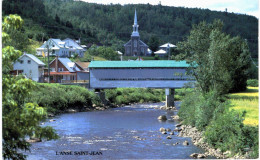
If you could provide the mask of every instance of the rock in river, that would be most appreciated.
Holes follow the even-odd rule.
[[[179,128],[176,127],[174,130],[174,131],[179,132],[183,129]]]
[[[197,158],[200,158],[198,159],[202,158],[206,158],[207,157],[203,154],[198,154]]]
[[[162,127],[161,127],[159,131],[162,132],[166,132],[166,129]]]
[[[162,110],[166,110],[167,109],[166,106],[161,106],[160,109]]]
[[[193,153],[189,156],[193,158],[197,158],[198,157],[198,153]]]
[[[172,139],[171,136],[167,136],[167,139]]]
[[[166,121],[167,119],[166,115],[162,115],[158,117],[158,120]]]
[[[206,156],[204,154],[194,153],[190,155],[190,157],[195,158],[201,159],[202,158],[206,158]]]
[[[184,141],[183,144],[184,145],[189,145],[189,142],[188,141]]]
[[[177,115],[173,115],[175,116],[171,116],[173,120],[178,120],[179,118],[179,116]]]
[[[179,127],[183,124],[180,123],[175,125],[177,126],[175,127]]]
[[[65,112],[72,113],[76,113],[78,111],[74,109],[69,109]]]

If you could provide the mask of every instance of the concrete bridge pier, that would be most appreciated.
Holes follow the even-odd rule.
[[[108,102],[105,98],[105,91],[101,89],[95,89],[95,93],[99,96],[102,103],[102,104],[107,105],[108,103]]]
[[[173,107],[174,105],[174,99],[175,89],[173,88],[169,88],[171,89],[165,89],[166,99],[166,108]]]

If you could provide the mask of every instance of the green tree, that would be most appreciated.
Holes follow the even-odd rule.
[[[224,94],[231,91],[241,91],[246,89],[247,72],[249,65],[249,55],[250,55],[247,44],[239,37],[231,37],[222,32],[222,28],[223,24],[220,20],[215,20],[212,24],[208,24],[205,22],[199,23],[198,25],[194,25],[187,40],[183,42],[177,44],[179,51],[184,54],[179,55],[183,59],[187,60],[187,62],[191,64],[192,73],[195,77],[201,90],[205,93],[209,92],[211,90],[216,90],[220,94]]]
[[[149,48],[154,52],[158,50],[159,46],[159,41],[158,37],[154,36],[151,36],[151,37],[148,43]]]
[[[56,13],[55,20],[57,23],[60,23],[60,19],[58,15]]]
[[[2,125],[3,133],[3,144],[3,157],[6,159],[24,159],[27,157],[19,152],[30,150],[30,144],[26,141],[26,137],[36,137],[42,139],[44,138],[48,140],[58,138],[54,131],[51,127],[43,127],[39,126],[40,121],[44,120],[47,114],[44,108],[40,107],[34,103],[28,103],[27,101],[31,95],[30,94],[34,88],[36,84],[32,81],[21,76],[16,76],[14,77],[8,74],[12,69],[12,65],[15,60],[21,55],[21,52],[8,44],[12,44],[13,39],[7,33],[17,30],[22,27],[23,21],[20,16],[14,15],[9,15],[4,18],[4,22],[2,24],[2,35],[3,39],[2,58],[3,65],[2,66],[2,115],[3,127]]]

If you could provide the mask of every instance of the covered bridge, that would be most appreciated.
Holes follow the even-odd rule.
[[[188,76],[186,72],[189,65],[185,61],[163,60],[159,60],[157,61],[92,61],[89,66],[90,76],[90,88],[97,89],[120,88],[181,88],[189,82],[193,82],[194,78],[189,75]]]

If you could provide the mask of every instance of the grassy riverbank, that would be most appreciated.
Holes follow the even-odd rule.
[[[204,141],[212,147],[216,149],[219,148],[222,152],[231,151],[229,155],[230,157],[237,156],[242,156],[248,158],[258,158],[258,88],[249,87],[245,92],[229,94],[227,100],[225,96],[217,97],[215,92],[211,92],[204,95],[195,89],[195,90],[191,92],[184,98],[179,111],[178,114],[183,123],[189,125],[196,127],[199,131],[203,132]],[[247,112],[243,113],[244,109]]]
[[[46,83],[37,83],[35,88],[31,95],[31,96],[28,100],[37,104],[47,109],[47,112],[53,113],[55,114],[64,112],[69,109],[75,109],[84,111],[85,110],[93,109],[97,106],[98,107],[102,106],[99,96],[94,93],[94,92],[82,87],[73,85],[48,84]],[[119,88],[117,89],[106,89],[105,91],[106,95],[106,99],[110,101],[110,103],[117,105],[124,105],[133,103],[156,102],[165,101],[165,89],[155,89],[133,88]],[[187,93],[193,90],[189,88],[184,88],[182,89],[176,89],[175,94],[175,100],[181,100],[185,95]]]
[[[233,109],[239,112],[239,113],[243,113],[243,111],[246,111],[245,120],[243,121],[245,125],[256,126],[260,125],[259,124],[259,106],[258,97],[259,91],[258,93],[259,88],[257,87],[248,87],[246,91],[244,92],[237,93],[233,93],[229,95],[231,102],[232,107],[229,109]]]
[[[82,110],[86,108],[92,108],[93,105],[97,105],[95,106],[101,105],[100,99],[95,93],[84,88],[79,86],[74,86],[55,84],[49,84],[45,83],[43,84],[37,83],[36,87],[32,93],[31,92],[31,96],[30,101],[38,104],[38,105],[43,107],[47,109],[47,112],[56,114],[59,113],[65,112],[67,109],[71,108],[79,110]]]
[[[69,85],[52,84],[42,83],[36,83],[36,86],[30,97],[27,101],[33,102],[47,109],[47,112],[55,114],[65,112],[69,109],[74,109],[83,111],[88,110],[92,110],[96,107],[102,106],[99,96],[92,91],[90,91],[87,89],[79,86]],[[165,101],[165,89],[155,89],[133,88],[119,88],[117,89],[106,89],[105,91],[106,95],[106,99],[111,103],[115,105],[124,105],[133,103],[156,102]],[[192,89],[176,89],[175,96],[176,100],[181,100],[184,96],[186,92]]]

